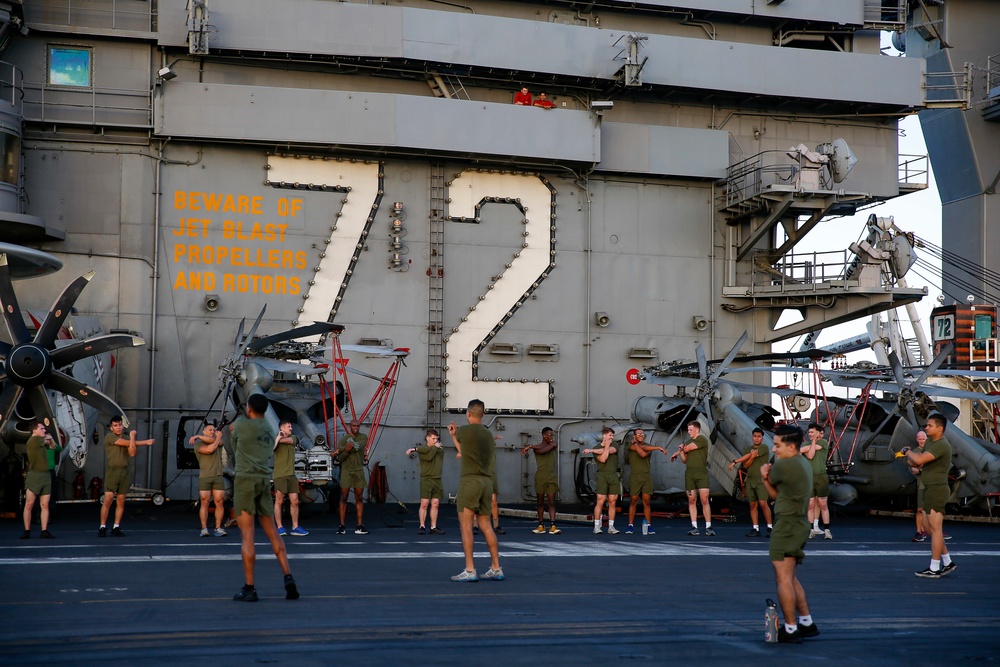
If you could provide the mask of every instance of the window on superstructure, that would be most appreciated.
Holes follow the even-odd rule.
[[[77,87],[92,87],[92,52],[91,48],[55,45],[49,45],[48,50],[48,72],[47,81],[49,85]]]

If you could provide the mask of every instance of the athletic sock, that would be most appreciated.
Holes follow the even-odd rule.
[[[711,521],[707,521],[709,522],[706,522],[706,529],[711,529]]]
[[[947,566],[951,564],[952,560],[950,556],[950,554],[943,554],[941,560],[941,562],[943,566]]]
[[[698,528],[698,525],[696,521],[692,521],[693,530]]]
[[[941,560],[937,560],[931,559],[930,569],[935,572],[939,571],[941,568]]]
[[[753,530],[759,531],[759,524],[753,524]]]
[[[823,529],[825,530],[829,530],[829,523],[824,523],[823,525]]]
[[[797,625],[795,624],[790,624],[786,622],[784,625],[786,632],[790,634],[796,632],[797,630]]]
[[[798,623],[802,625],[812,625],[813,621],[811,615],[807,615],[805,616],[798,616]]]
[[[813,525],[814,530],[818,530],[819,528],[819,520],[817,519],[818,520],[814,520]]]
[[[113,529],[116,529],[120,527],[119,524],[114,524]]]
[[[767,524],[767,528],[773,530],[773,527],[771,523]]]

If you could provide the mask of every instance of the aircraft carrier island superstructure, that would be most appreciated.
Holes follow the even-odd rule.
[[[96,357],[90,382],[118,401],[141,436],[158,440],[136,458],[136,482],[182,499],[198,495],[189,442],[219,391],[219,367],[232,357],[241,319],[249,325],[266,304],[257,334],[270,335],[318,321],[339,325],[359,414],[391,359],[377,350],[409,349],[371,457],[385,466],[390,490],[404,502],[417,499],[419,469],[403,451],[455,418],[472,397],[485,401],[498,443],[500,501],[533,500],[532,462],[519,451],[547,425],[557,429],[562,499],[576,501],[574,435],[631,418],[635,399],[661,390],[636,381],[634,369],[692,355],[700,342],[709,358],[723,357],[746,330],[744,353],[767,353],[772,342],[920,299],[925,292],[899,283],[887,252],[850,246],[861,230],[843,229],[843,244],[824,253],[796,254],[797,243],[816,227],[841,224],[838,217],[925,186],[926,164],[897,152],[897,119],[918,109],[967,106],[961,78],[947,71],[930,81],[924,59],[881,54],[881,31],[907,32],[910,39],[934,39],[915,30],[939,4],[856,0],[710,0],[563,2],[392,0],[376,3],[321,0],[11,0],[1,4],[4,160],[0,236],[13,267],[41,274],[14,283],[24,310],[42,315],[71,278],[96,271],[73,316],[98,320],[101,330],[141,333],[146,347]],[[260,375],[240,371],[240,391],[266,391],[309,447],[326,428],[317,374],[297,374],[285,361]],[[99,442],[108,416],[102,414],[66,436]],[[103,475],[103,451],[92,446],[84,478]],[[453,494],[458,466],[449,455],[444,487]],[[787,308],[802,315],[795,324],[776,326]],[[512,103],[525,87],[533,104]],[[77,473],[64,465],[64,483]]]

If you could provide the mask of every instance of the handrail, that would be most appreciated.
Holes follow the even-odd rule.
[[[141,126],[152,126],[152,95],[151,90],[89,87],[85,88],[77,88],[30,82],[24,85],[25,118],[32,121],[47,122],[64,121],[87,122],[94,124]],[[142,114],[142,123],[124,123],[110,117],[110,114]],[[71,119],[58,116],[57,110],[68,110],[69,114],[77,113],[81,110],[88,111],[89,120],[81,115]],[[127,100],[136,100],[134,104],[128,104]],[[90,99],[86,102],[82,101],[85,96]],[[123,102],[113,103],[117,100],[126,100]],[[51,100],[57,96],[58,101]]]
[[[4,61],[0,61],[0,100],[8,101],[14,109],[19,115],[23,115],[23,104],[24,92],[23,73],[19,68],[12,64]]]
[[[33,10],[32,3],[25,3],[26,20],[30,23],[52,23],[57,11],[65,9],[65,25],[70,26],[100,28],[109,28],[113,30],[134,30],[141,25],[144,31],[151,32],[155,29],[156,10],[154,9],[155,3],[150,2],[146,10],[119,8],[119,0],[110,0],[110,8],[95,7],[93,0],[50,0],[44,4],[44,8],[39,7],[36,14]],[[93,19],[103,19],[110,16],[110,21]],[[65,7],[58,7],[62,3]]]

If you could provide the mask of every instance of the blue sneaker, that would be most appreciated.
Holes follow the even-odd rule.
[[[285,528],[283,527],[279,527],[278,530],[278,535],[282,537],[288,536]]]
[[[293,536],[306,536],[310,533],[304,529],[300,526],[293,529],[289,534]]]
[[[628,534],[633,534],[634,532],[634,528],[633,524],[628,524],[625,533]]]
[[[644,534],[647,535],[655,535],[655,532],[652,526],[653,525],[646,525]]]

